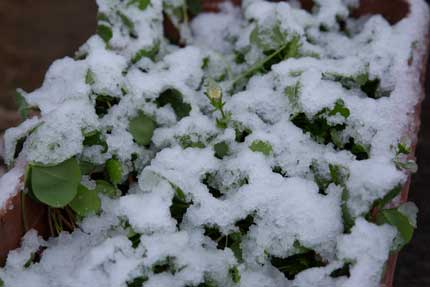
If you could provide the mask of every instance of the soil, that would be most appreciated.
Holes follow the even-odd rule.
[[[74,52],[96,30],[96,5],[94,0],[0,0],[0,7],[0,75],[0,131],[8,126],[14,125],[18,120],[13,113],[8,113],[16,108],[14,97],[15,89],[19,87],[29,91],[36,89],[41,85],[45,73],[51,62],[58,58],[66,56],[73,56]],[[418,223],[419,227],[411,244],[406,247],[400,254],[395,276],[394,287],[415,287],[430,286],[430,252],[430,200],[430,99],[428,95],[422,110],[422,124],[417,151],[419,169],[418,173],[413,176],[410,191],[410,199],[416,203],[420,209]],[[430,81],[427,81],[427,95],[430,90]]]

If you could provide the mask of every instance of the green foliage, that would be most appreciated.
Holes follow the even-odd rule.
[[[272,145],[268,142],[260,140],[254,140],[249,147],[253,152],[260,152],[267,156],[271,154],[272,152]]]
[[[390,191],[382,198],[374,202],[372,209],[376,208],[380,210],[384,208],[387,204],[392,202],[392,200],[400,194],[402,190],[402,186],[400,185],[398,185]]]
[[[128,29],[130,37],[132,38],[136,38],[138,37],[137,33],[135,29],[135,26],[132,20],[126,15],[119,11],[117,11],[117,13],[121,20],[124,26]]]
[[[235,141],[239,143],[243,143],[245,141],[246,137],[252,133],[252,130],[246,127],[242,124],[237,122],[234,122],[233,125],[235,132]]]
[[[183,191],[178,187],[174,186],[175,190],[175,194],[172,200],[172,203],[170,207],[170,212],[172,217],[176,219],[177,223],[178,226],[182,223],[183,217],[185,214],[188,208],[193,204],[192,201],[188,202]]]
[[[341,99],[336,101],[335,106],[331,109],[325,108],[318,112],[313,118],[309,119],[304,112],[292,116],[291,120],[293,124],[302,129],[304,133],[309,133],[315,141],[321,144],[326,144],[333,143],[336,148],[340,149],[349,150],[359,160],[369,159],[369,149],[367,146],[357,143],[354,138],[349,138],[349,141],[345,143],[341,141],[340,133],[346,128],[346,124],[332,124],[328,122],[327,117],[339,115],[346,119],[350,117],[350,112]]]
[[[151,141],[155,127],[155,123],[151,117],[145,115],[143,112],[139,111],[138,115],[130,120],[128,128],[134,139],[136,143],[140,145],[145,146],[150,145]]]
[[[117,105],[119,102],[119,98],[114,97],[107,95],[96,95],[95,100],[95,106],[96,114],[100,117],[101,117],[107,114],[112,106]]]
[[[83,144],[85,146],[94,146],[98,145],[103,147],[102,153],[103,153],[107,152],[108,148],[105,137],[104,136],[100,131],[94,130],[96,131],[93,131],[84,135],[84,139]]]
[[[223,93],[220,87],[215,81],[210,78],[209,78],[205,80],[206,91],[205,89],[205,94],[209,100],[212,106],[214,107],[215,111],[219,111],[221,114],[221,118],[217,118],[216,121],[217,127],[223,129],[227,128],[228,124],[231,119],[231,113],[227,112],[224,111],[225,102],[223,100]]]
[[[99,24],[97,27],[97,34],[107,43],[110,41],[113,36],[112,28],[104,24]]]
[[[414,227],[409,220],[408,217],[395,208],[391,209],[385,209],[378,212],[376,220],[377,224],[389,224],[393,226],[398,230],[400,242],[398,248],[399,250],[405,245],[409,243],[413,237]]]
[[[206,146],[202,141],[198,140],[197,141],[193,140],[191,136],[189,135],[184,135],[180,137],[179,138],[178,140],[180,145],[183,149],[190,148],[205,148]]]
[[[101,202],[98,196],[97,190],[95,189],[91,190],[82,185],[79,185],[76,197],[68,204],[78,215],[83,217],[89,214],[100,212],[99,211],[101,207]]]
[[[3,287],[4,286],[4,282],[0,277],[0,287]]]
[[[222,159],[230,153],[230,149],[228,143],[224,141],[217,143],[214,146],[215,157]]]
[[[163,92],[160,95],[156,100],[155,102],[159,108],[167,105],[170,104],[174,111],[179,121],[180,120],[187,116],[189,116],[191,109],[191,105],[183,101],[183,95],[178,90],[174,89],[168,89]]]
[[[291,58],[296,58],[300,57],[300,49],[301,45],[299,36],[294,36],[290,41],[284,44],[275,50],[268,50],[264,53],[266,57],[256,63],[250,67],[245,71],[239,75],[232,81],[233,87],[244,79],[248,79],[252,76],[256,74],[261,72],[265,73],[271,70],[272,65],[276,64],[284,60]]]
[[[120,194],[119,190],[112,185],[106,181],[102,180],[96,180],[96,186],[95,190],[97,194],[102,194],[107,196],[111,198],[115,198],[119,196],[120,196]]]
[[[15,100],[18,107],[18,112],[22,120],[23,119],[27,119],[29,113],[30,107],[26,100],[25,99],[21,91],[19,90],[18,89],[15,93]]]
[[[127,6],[134,5],[136,5],[139,9],[143,11],[144,10],[148,7],[151,1],[152,0],[129,0]]]
[[[166,258],[157,262],[152,266],[152,270],[154,274],[159,274],[165,272],[169,272],[173,275],[180,271],[180,268],[177,267],[176,258],[171,256],[167,256]]]
[[[307,269],[315,267],[322,267],[326,265],[326,264],[318,254],[315,251],[311,250],[310,251],[290,256],[286,258],[282,258],[273,256],[270,256],[270,260],[271,264],[286,276],[289,280],[293,280],[297,274]]]
[[[240,272],[237,266],[235,266],[229,269],[229,273],[231,277],[233,282],[237,284],[241,282],[240,281],[241,277]]]
[[[133,56],[131,60],[132,64],[134,64],[138,62],[143,58],[148,58],[154,61],[159,51],[160,47],[160,42],[156,42],[153,47],[149,48],[144,48],[140,50]]]
[[[406,144],[407,143],[400,142],[399,144],[398,142],[397,149],[397,154],[403,154],[407,155],[411,153],[411,149],[410,145]]]
[[[250,226],[254,223],[254,215],[248,215],[247,217],[235,223],[235,226],[240,230],[226,235],[220,232],[216,226],[210,227],[205,225],[204,231],[205,229],[204,235],[207,236],[217,243],[217,248],[223,250],[226,248],[230,248],[239,262],[243,262],[241,244],[243,236],[245,236],[249,230]]]
[[[226,248],[230,248],[237,259],[240,263],[243,259],[242,256],[242,247],[241,249],[242,236],[243,236],[241,232],[233,232],[229,234],[225,235],[219,231],[218,227],[211,227],[205,226],[205,230],[204,235],[207,236],[217,243],[217,248],[223,250]]]
[[[86,74],[85,77],[85,83],[89,85],[91,85],[95,84],[95,78],[94,80],[95,75],[94,74],[91,70],[92,69],[88,69]]]
[[[127,281],[127,287],[143,287],[144,281],[145,283],[148,279],[148,277],[144,276],[139,276],[130,281]]]
[[[284,92],[287,97],[288,97],[289,101],[290,104],[294,111],[296,111],[300,109],[300,107],[301,107],[299,98],[301,89],[301,84],[298,80],[296,84],[291,86],[287,86]]]
[[[324,80],[328,80],[338,82],[346,89],[360,89],[364,93],[370,98],[377,99],[383,97],[389,96],[390,92],[382,89],[380,86],[380,79],[376,77],[375,79],[370,79],[370,76],[368,72],[365,72],[354,76],[350,76],[334,73],[323,73],[322,77]]]
[[[120,161],[116,159],[112,158],[113,159],[109,159],[106,163],[106,170],[108,175],[111,182],[116,185],[119,184],[122,178],[122,167]]]
[[[333,278],[337,278],[342,277],[344,276],[349,278],[350,276],[350,268],[352,264],[348,262],[341,267],[342,268],[335,269],[335,270],[331,272],[329,276]]]
[[[31,165],[31,185],[32,191],[36,198],[49,206],[58,208],[63,207],[70,203],[75,197],[77,193],[81,178],[81,174],[77,160],[74,157],[57,165],[53,166]]]

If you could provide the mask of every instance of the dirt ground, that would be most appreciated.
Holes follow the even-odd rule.
[[[30,91],[40,86],[46,71],[52,61],[65,56],[72,56],[74,52],[95,30],[96,5],[94,0],[0,0],[0,115],[8,115],[7,119],[0,120],[0,131],[6,126],[11,126],[19,120],[10,111],[15,110],[14,92],[17,87]],[[422,125],[417,153],[420,170],[413,178],[409,197],[420,207],[419,228],[412,242],[401,252],[395,277],[395,287],[419,287],[430,286],[430,222],[430,98],[429,95],[423,105]]]

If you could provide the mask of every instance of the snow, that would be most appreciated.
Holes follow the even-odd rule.
[[[6,266],[0,270],[0,277],[6,287],[47,286],[130,286],[134,280],[146,280],[143,286],[195,286],[212,281],[216,286],[377,287],[398,231],[390,225],[377,225],[365,219],[375,202],[396,187],[405,183],[409,173],[396,167],[397,145],[411,129],[415,105],[419,103],[420,85],[417,75],[420,71],[429,12],[423,0],[411,0],[411,15],[392,26],[380,14],[355,20],[348,16],[350,7],[357,5],[357,0],[317,0],[313,12],[303,11],[297,1],[277,3],[263,0],[244,0],[241,7],[223,3],[219,13],[202,13],[187,23],[179,23],[181,16],[177,15],[173,22],[179,25],[184,46],[175,45],[163,37],[163,11],[170,15],[175,7],[182,9],[182,0],[152,0],[144,10],[139,9],[139,1],[98,0],[99,12],[107,18],[98,22],[112,29],[112,37],[107,43],[98,35],[92,36],[78,51],[79,59],[65,58],[54,62],[48,70],[42,87],[24,96],[29,104],[40,109],[40,116],[25,121],[5,134],[5,159],[11,170],[0,178],[0,207],[16,192],[27,162],[54,165],[72,157],[89,162],[102,169],[111,157],[119,160],[122,168],[121,197],[111,198],[101,195],[102,211],[78,221],[80,228],[45,241],[31,230],[23,238],[22,247],[10,252]],[[263,39],[277,50],[298,36],[301,40],[296,57],[279,60],[261,73],[241,74],[268,57],[250,37],[256,27],[264,32]],[[271,263],[272,257],[285,258],[304,252],[299,249],[315,251],[322,263],[320,267],[307,268],[289,279]],[[128,122],[141,112],[156,122],[150,145],[142,146],[135,142]],[[223,112],[229,118],[226,129],[216,123],[224,114],[215,110],[205,93],[205,78],[213,78],[222,90]],[[293,119],[300,114],[310,121],[325,120],[330,128],[336,127],[337,143],[330,129],[328,142],[313,135]],[[379,85],[379,91],[389,91],[389,96],[372,98],[356,79],[364,74]],[[411,203],[400,205],[399,209],[415,227],[417,208]],[[350,140],[369,149],[368,158],[359,158],[348,145]],[[159,104],[159,96],[170,89],[177,90],[175,103]],[[85,144],[85,136],[96,131],[107,146]],[[148,51],[160,45],[156,55],[133,61],[133,57],[142,49]],[[215,154],[215,145],[221,141],[228,145],[230,151],[222,157]],[[344,227],[344,210],[348,210],[355,224],[349,233]],[[254,141],[263,141],[271,150],[266,153],[250,149]],[[181,219],[172,217],[172,204],[177,204],[178,197],[184,213]],[[350,263],[350,276],[333,277],[329,275]],[[177,116],[178,102],[191,108],[189,114]],[[349,110],[348,116],[333,111],[340,101]],[[31,254],[43,249],[39,262],[28,262]],[[81,182],[94,187],[93,175],[83,175]],[[26,139],[18,159],[14,158],[17,144],[22,139]],[[217,229],[223,238],[210,238],[207,228]],[[234,282],[230,272],[235,266],[240,274],[240,282]],[[240,241],[234,249],[227,240],[235,240],[233,234],[240,234]],[[345,18],[347,30],[343,31],[337,22],[339,17]],[[253,221],[244,229],[239,223],[250,217]],[[298,87],[293,95],[286,93],[292,87]],[[100,95],[109,100],[100,105]],[[284,43],[273,42],[272,35]],[[241,249],[242,257],[237,257],[237,249]],[[131,243],[130,233],[136,235]]]

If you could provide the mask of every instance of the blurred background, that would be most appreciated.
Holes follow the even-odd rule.
[[[83,44],[90,35],[94,34],[96,27],[96,18],[97,8],[94,0],[0,0],[0,33],[1,37],[0,48],[0,133],[8,127],[13,126],[19,123],[19,119],[16,113],[15,92],[16,88],[21,88],[27,91],[31,91],[41,86],[46,71],[53,60],[67,56],[72,56],[79,46]],[[427,97],[423,104],[423,108],[421,117],[422,125],[417,152],[419,171],[413,176],[410,191],[410,200],[415,202],[420,210],[418,222],[419,227],[411,244],[401,251],[397,266],[394,287],[423,287],[430,286],[430,119],[430,104],[429,87],[430,81],[427,81]]]

